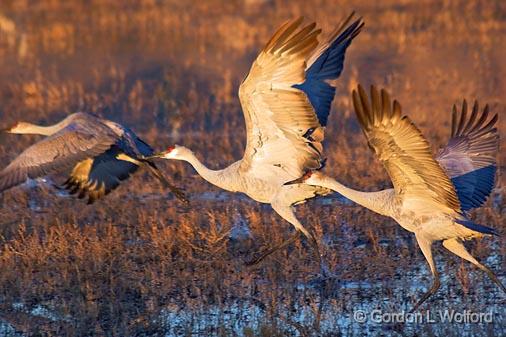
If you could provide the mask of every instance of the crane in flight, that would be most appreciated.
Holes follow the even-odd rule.
[[[285,183],[299,177],[308,170],[320,168],[324,162],[322,155],[324,130],[335,93],[335,81],[342,72],[345,53],[352,41],[361,31],[363,23],[360,18],[350,23],[355,13],[351,13],[326,39],[319,43],[317,38],[321,31],[313,22],[301,27],[303,19],[299,18],[287,22],[278,29],[267,43],[252,65],[248,75],[239,88],[239,95],[245,120],[247,142],[243,158],[220,170],[210,170],[188,148],[181,146],[171,146],[165,151],[154,156],[166,159],[186,161],[191,164],[200,176],[217,187],[233,192],[242,192],[258,202],[270,204],[275,212],[295,227],[296,231],[290,238],[266,251],[258,257],[251,260],[248,264],[255,264],[271,253],[297,239],[302,232],[314,246],[321,263],[321,258],[314,235],[303,226],[295,216],[292,205],[303,202],[310,198],[331,193],[328,189],[302,184],[286,186]]]
[[[153,162],[143,157],[153,154],[152,148],[129,129],[117,123],[87,113],[79,112],[70,115],[54,125],[48,126],[41,126],[25,122],[19,122],[3,131],[15,134],[39,134],[47,137],[29,147],[0,172],[0,193],[24,182],[29,178],[33,179],[53,173],[60,173],[72,168],[70,175],[63,185],[72,195],[78,193],[79,198],[88,197],[88,205],[115,189],[141,166],[145,166],[164,186],[168,188],[181,200],[187,202],[183,192],[168,181]]]
[[[466,212],[483,204],[493,189],[496,170],[496,156],[498,149],[499,137],[495,125],[497,121],[497,114],[489,119],[489,109],[487,104],[480,116],[478,102],[475,103],[469,118],[467,104],[464,100],[460,116],[453,105],[451,137],[448,143],[435,158],[432,154],[430,146],[419,130],[408,117],[402,114],[400,104],[395,100],[392,105],[389,95],[385,90],[381,90],[381,95],[373,85],[369,100],[363,88],[359,84],[358,91],[353,91],[353,102],[357,117],[370,147],[381,161],[392,181],[393,188],[375,192],[362,192],[346,187],[334,179],[314,170],[308,172],[292,183],[297,184],[304,183],[333,190],[353,201],[375,212],[392,218],[404,228],[413,233],[434,277],[433,285],[414,306],[413,311],[437,291],[440,285],[439,277],[432,254],[432,242],[442,241],[443,246],[456,255],[470,262],[482,270],[506,293],[506,289],[491,270],[479,262],[466,250],[463,241],[488,235],[498,235],[494,229],[474,223],[466,216]]]

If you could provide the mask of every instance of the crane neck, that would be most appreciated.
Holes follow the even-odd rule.
[[[36,134],[48,136],[52,135],[62,129],[58,126],[60,125],[55,124],[57,125],[47,126],[43,126],[33,125],[31,128],[31,132],[32,134]]]
[[[393,189],[389,189],[375,192],[367,192],[355,190],[344,185],[332,178],[328,177],[324,177],[319,180],[319,185],[337,192],[352,201],[377,213],[387,216],[392,216],[393,199],[395,195]]]
[[[212,184],[222,189],[235,192],[235,191],[239,191],[235,185],[238,183],[237,179],[234,179],[234,172],[228,168],[220,170],[214,170],[210,169],[206,166],[195,156],[193,152],[189,151],[182,159],[190,163],[200,176],[207,181]]]
[[[34,134],[46,136],[50,136],[64,128],[68,124],[66,120],[60,122],[53,125],[47,126],[42,126],[26,122],[19,123],[15,128],[10,131],[11,133],[20,134]]]

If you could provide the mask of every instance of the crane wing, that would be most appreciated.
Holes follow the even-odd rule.
[[[87,158],[96,156],[106,151],[117,141],[118,137],[106,127],[98,123],[91,125],[87,124],[85,120],[77,119],[61,130],[31,146],[24,151],[2,171],[0,173],[0,192],[22,183],[29,178],[35,178],[66,169]]]
[[[423,208],[429,210],[442,207],[450,212],[453,211],[460,212],[460,206],[455,189],[449,178],[431,154],[430,146],[419,130],[410,120],[407,116],[402,116],[400,104],[395,100],[392,106],[388,92],[382,90],[380,95],[375,87],[371,86],[371,102],[363,89],[359,84],[358,91],[353,90],[353,101],[357,117],[368,141],[369,146],[375,153],[383,164],[391,179],[397,196],[407,208]]]
[[[119,147],[113,146],[112,148],[94,158],[88,158],[76,164],[72,170],[70,176],[63,185],[71,194],[78,193],[79,199],[88,196],[88,203],[90,204],[109,193],[120,185],[121,181],[125,180],[138,169],[139,165],[131,161],[118,159],[123,153]]]
[[[144,156],[149,156],[153,154],[153,150],[150,145],[145,142],[141,139],[129,128],[115,122],[108,120],[102,120],[102,123],[106,125],[109,128],[119,137],[118,146],[124,153],[128,155],[136,158]]]
[[[488,121],[489,109],[487,104],[480,116],[478,102],[475,101],[471,115],[467,119],[467,102],[464,100],[460,116],[457,112],[457,107],[453,105],[451,137],[446,146],[440,150],[436,158],[449,175],[456,189],[461,205],[462,210],[466,211],[481,206],[490,194],[493,188],[497,166],[496,157],[499,144],[499,136],[495,126],[498,117],[497,113]]]
[[[275,33],[254,62],[247,77],[240,86],[239,93],[246,123],[247,135],[247,143],[240,169],[261,175],[263,179],[272,179],[286,182],[301,176],[306,170],[320,168],[323,162],[322,155],[322,143],[324,136],[324,128],[336,88],[330,81],[337,79],[342,71],[345,51],[353,39],[360,31],[363,24],[360,19],[348,26],[352,13],[325,42],[319,45],[317,38],[320,31],[313,22],[301,28],[302,18],[287,22]]]

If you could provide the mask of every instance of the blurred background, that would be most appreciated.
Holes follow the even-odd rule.
[[[338,196],[312,201],[297,208],[300,219],[318,234],[327,261],[340,278],[330,288],[312,284],[317,269],[309,247],[301,241],[254,267],[244,267],[243,261],[262,248],[289,236],[292,229],[267,207],[241,196],[222,192],[200,179],[189,165],[179,162],[160,165],[175,182],[186,189],[193,203],[185,208],[142,171],[103,200],[91,206],[58,192],[43,182],[15,188],[0,196],[0,336],[36,335],[41,336],[198,336],[323,336],[363,334],[505,335],[505,297],[479,270],[436,248],[438,267],[444,276],[442,289],[425,305],[432,310],[449,308],[493,312],[495,318],[491,324],[358,324],[351,316],[356,309],[408,310],[431,281],[430,273],[412,235],[391,221],[352,204]],[[353,10],[365,19],[365,28],[349,47],[326,132],[327,173],[360,190],[376,190],[390,186],[385,172],[369,150],[351,108],[350,92],[358,84],[387,87],[437,150],[449,137],[452,105],[477,99],[499,114],[499,133],[505,138],[506,47],[506,2],[479,0],[414,1],[235,0],[227,1],[97,0],[1,0],[0,5],[0,128],[21,120],[50,124],[75,111],[88,111],[127,125],[159,150],[176,143],[189,147],[211,168],[221,168],[240,158],[245,144],[244,123],[237,92],[259,50],[283,21],[302,15],[328,32]],[[500,151],[497,185],[486,206],[472,214],[474,220],[505,233],[504,177],[501,173],[506,151]],[[496,238],[471,242],[469,248],[504,280],[506,246]],[[39,137],[33,136],[0,135],[0,156],[3,167]]]

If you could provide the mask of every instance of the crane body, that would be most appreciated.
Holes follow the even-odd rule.
[[[153,153],[152,148],[129,129],[115,122],[103,119],[87,113],[79,112],[70,115],[54,125],[42,126],[25,122],[19,122],[4,131],[15,134],[35,134],[47,137],[29,147],[0,172],[0,193],[24,182],[29,178],[32,179],[54,173],[61,173],[71,169],[71,173],[63,186],[73,194],[78,194],[79,199],[88,196],[88,203],[92,203],[118,187],[122,181],[128,178],[141,166],[147,167],[152,174],[166,187],[170,189],[181,200],[186,201],[183,192],[170,183],[151,160],[143,159]]]
[[[292,20],[282,25],[265,46],[252,65],[248,75],[239,88],[239,95],[246,124],[247,142],[243,158],[222,170],[210,170],[198,159],[192,151],[182,146],[171,146],[165,151],[153,156],[173,160],[182,160],[190,163],[201,177],[217,187],[233,192],[242,192],[258,202],[270,204],[275,212],[295,227],[296,231],[292,237],[253,260],[250,264],[256,263],[269,254],[292,241],[301,233],[313,243],[319,257],[318,246],[313,234],[305,228],[295,215],[291,205],[303,202],[308,199],[330,193],[329,189],[303,184],[287,187],[285,183],[301,176],[306,170],[319,168],[324,164],[322,143],[324,136],[324,130],[335,93],[335,80],[341,75],[346,50],[353,40],[360,32],[363,25],[361,18],[351,23],[353,12],[323,41],[319,42],[317,38],[321,31],[314,22],[301,27],[302,18]]]
[[[494,229],[475,223],[468,218],[466,212],[483,204],[492,190],[497,165],[495,157],[498,150],[499,137],[495,126],[497,115],[488,119],[488,105],[480,116],[478,102],[474,106],[471,115],[467,118],[467,103],[464,101],[460,117],[454,105],[453,110],[451,139],[435,158],[431,155],[430,146],[421,133],[407,116],[402,116],[400,104],[395,100],[392,106],[388,93],[384,90],[379,94],[375,87],[371,87],[370,101],[360,85],[353,93],[355,112],[370,146],[383,164],[392,180],[394,188],[376,192],[364,192],[355,190],[345,186],[336,180],[318,171],[309,171],[289,184],[305,183],[330,189],[365,207],[378,213],[392,218],[405,229],[413,233],[434,277],[433,285],[414,306],[414,311],[440,287],[439,275],[432,254],[432,244],[436,241],[442,241],[443,246],[456,255],[470,262],[482,270],[506,293],[506,288],[489,268],[477,261],[466,249],[463,242],[470,239],[497,234]]]

